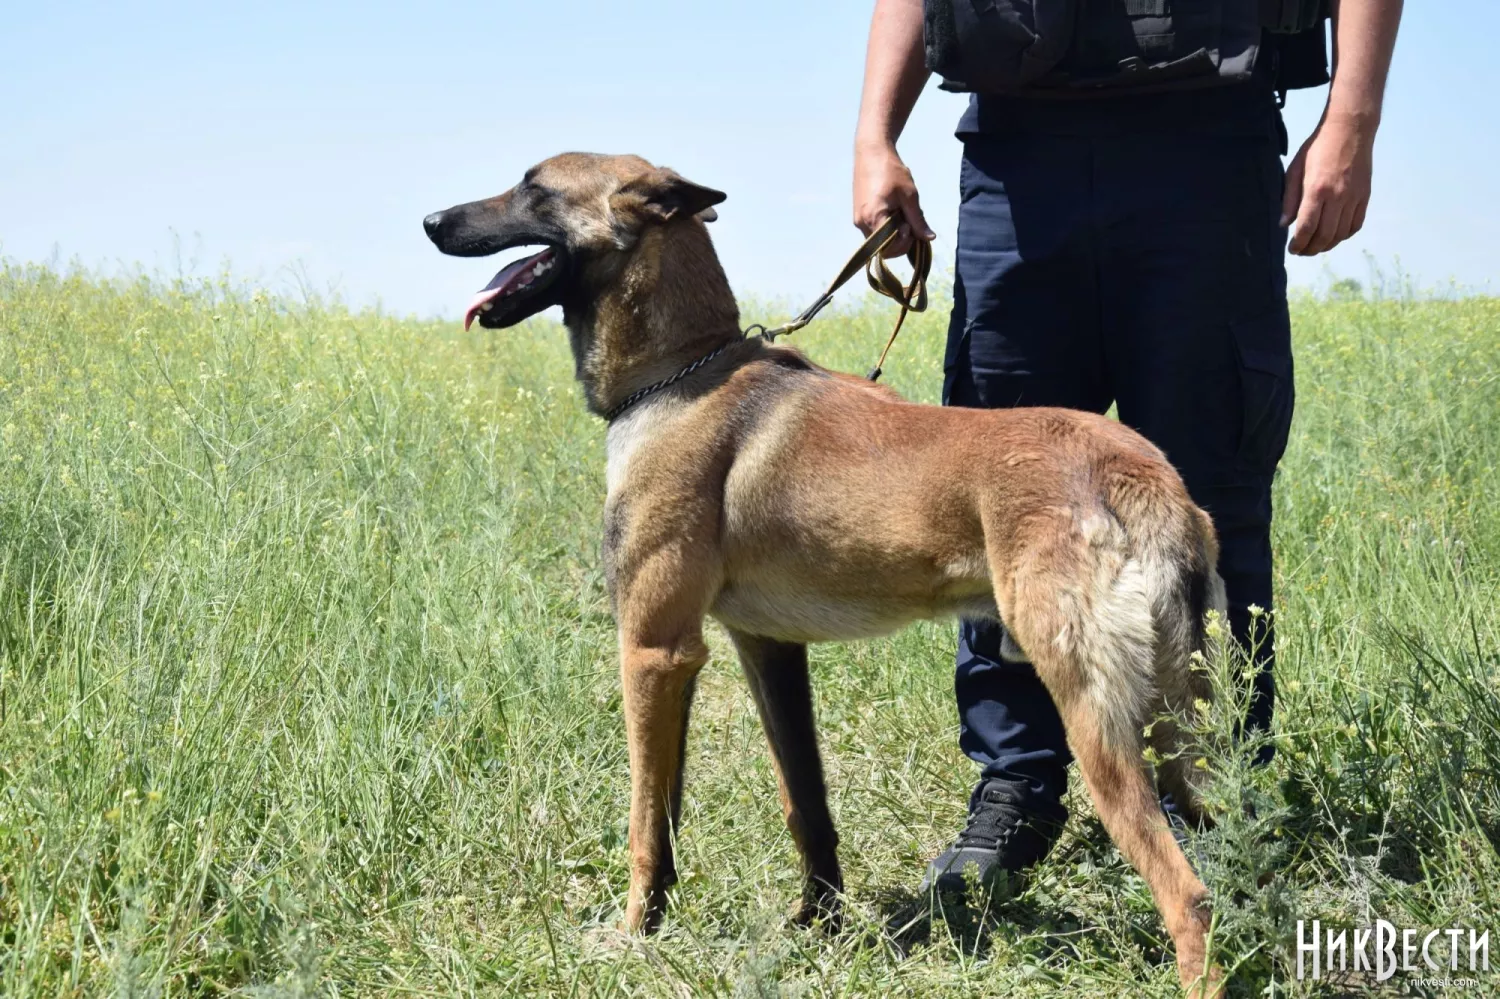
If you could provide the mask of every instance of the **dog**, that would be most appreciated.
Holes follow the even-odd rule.
[[[627,931],[654,930],[675,877],[672,843],[679,816],[689,709],[697,674],[708,658],[703,620],[714,617],[731,636],[759,711],[778,776],[781,804],[806,876],[798,919],[836,918],[842,882],[815,730],[806,645],[884,635],[918,619],[949,616],[998,618],[1035,667],[1063,716],[1067,737],[1099,816],[1122,853],[1145,879],[1173,940],[1183,986],[1217,995],[1220,974],[1205,964],[1209,895],[1175,840],[1160,807],[1145,749],[1158,748],[1157,780],[1191,816],[1200,817],[1190,740],[1164,716],[1192,716],[1212,694],[1191,660],[1206,648],[1205,612],[1224,609],[1214,527],[1160,451],[1131,429],[1097,415],[1053,408],[979,410],[912,404],[885,387],[819,367],[794,348],[743,335],[734,297],[705,225],[725,195],[637,157],[566,153],[533,166],[509,192],[428,215],[425,232],[446,255],[481,256],[524,244],[542,249],[505,267],[471,302],[464,321],[499,330],[558,304],[588,408],[609,420],[602,558],[617,625],[631,778]]]

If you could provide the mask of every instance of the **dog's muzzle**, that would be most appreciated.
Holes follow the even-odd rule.
[[[473,296],[465,312],[464,327],[467,331],[475,320],[488,329],[509,327],[561,301],[562,279],[568,269],[569,255],[545,221],[527,219],[524,214],[506,210],[503,201],[498,205],[493,202],[478,202],[433,213],[423,218],[424,231],[442,253],[458,256],[486,256],[517,246],[541,246],[539,251],[509,263]]]

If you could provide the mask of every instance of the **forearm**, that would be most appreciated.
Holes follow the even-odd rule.
[[[869,37],[862,96],[856,133],[856,146],[894,147],[929,76],[924,60],[923,41],[923,9],[921,0],[876,0]]]
[[[1371,133],[1379,125],[1385,88],[1404,0],[1333,0],[1334,68],[1325,117],[1352,123]]]
[[[1287,248],[1295,255],[1315,255],[1338,245],[1363,227],[1371,191],[1375,134],[1381,118],[1384,91],[1402,9],[1402,0],[1333,0],[1334,34],[1333,77],[1322,121],[1288,167],[1283,202],[1282,225],[1298,224]]]

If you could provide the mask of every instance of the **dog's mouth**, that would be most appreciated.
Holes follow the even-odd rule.
[[[539,252],[519,259],[503,267],[486,286],[475,294],[466,311],[464,325],[466,332],[477,317],[481,326],[490,329],[499,329],[513,325],[560,301],[560,279],[567,266],[567,254],[560,246],[548,245]]]

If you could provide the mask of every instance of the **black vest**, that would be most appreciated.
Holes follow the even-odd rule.
[[[1327,83],[1326,0],[924,0],[924,38],[927,67],[942,77],[944,90],[989,94],[1076,97],[1203,88],[1247,81],[1258,71],[1270,74],[1280,91]]]

